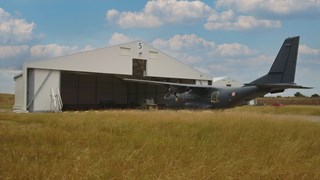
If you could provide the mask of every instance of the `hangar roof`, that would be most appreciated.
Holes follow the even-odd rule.
[[[99,49],[92,50],[75,54],[59,57],[44,61],[29,62],[24,64],[24,68],[31,68],[48,69],[83,72],[102,73],[112,74],[129,75],[133,75],[133,59],[137,59],[146,60],[146,69],[145,76],[150,77],[180,78],[182,79],[209,80],[212,78],[191,67],[186,65],[174,58],[142,41],[134,41],[127,43],[118,45]]]

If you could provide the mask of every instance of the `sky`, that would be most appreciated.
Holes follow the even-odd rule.
[[[168,0],[146,1],[116,0],[0,0],[0,93],[14,93],[14,76],[20,73],[24,62],[46,60],[61,56],[124,43],[136,40],[141,40],[170,55],[182,62],[212,77],[229,76],[243,83],[248,83],[267,73],[271,66],[283,42],[287,37],[300,36],[300,43],[295,83],[315,88],[310,90],[288,90],[281,96],[291,96],[298,91],[305,95],[320,94],[320,0],[220,0],[188,1]]]

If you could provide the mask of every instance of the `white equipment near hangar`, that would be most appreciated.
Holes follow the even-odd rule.
[[[213,86],[224,87],[239,87],[243,86],[243,83],[240,82],[235,79],[232,78],[228,76],[223,76],[225,77],[216,77],[212,79],[212,84]]]
[[[29,62],[24,64],[22,74],[14,77],[16,85],[15,90],[15,101],[14,110],[34,112],[53,111],[61,110],[62,105],[61,100],[64,105],[64,109],[90,109],[112,107],[120,107],[137,106],[144,100],[148,98],[153,98],[156,104],[162,104],[164,95],[167,91],[166,87],[123,81],[122,78],[127,78],[144,79],[184,83],[210,85],[212,78],[184,64],[170,56],[147,44],[141,41],[135,41],[128,43],[60,57],[44,61]]]

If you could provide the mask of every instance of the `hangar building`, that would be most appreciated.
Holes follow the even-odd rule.
[[[63,109],[85,109],[131,107],[139,106],[143,100],[149,98],[153,98],[155,103],[162,104],[164,95],[167,91],[167,87],[123,81],[124,78],[156,80],[160,81],[175,82],[194,84],[210,85],[212,81],[210,77],[186,65],[142,41],[135,41],[128,43],[79,53],[55,58],[51,60],[30,62],[23,65],[23,70],[22,74],[15,76],[15,99],[14,110],[28,111],[31,112],[55,111],[57,103],[61,98],[63,105]]]

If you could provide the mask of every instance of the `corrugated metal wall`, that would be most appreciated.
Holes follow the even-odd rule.
[[[51,93],[51,89],[55,89],[53,90],[59,89],[60,85],[60,71],[43,69],[37,69],[29,68],[27,72],[28,76],[27,77],[27,92],[26,90],[27,96],[26,109],[32,112],[39,111],[50,111],[51,109],[51,104],[52,100]]]
[[[13,109],[14,110],[22,110],[24,105],[23,103],[25,102],[23,101],[24,95],[24,88],[23,75],[20,76],[15,78],[15,103]]]

